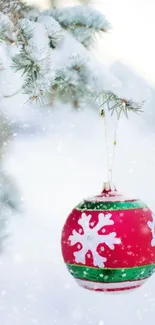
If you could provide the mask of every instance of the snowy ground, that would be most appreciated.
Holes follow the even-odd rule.
[[[15,177],[23,199],[23,215],[14,217],[11,222],[10,227],[11,236],[7,251],[1,258],[0,307],[0,325],[51,325],[55,324],[62,325],[119,325],[130,324],[134,325],[143,324],[153,325],[155,316],[155,275],[142,288],[127,294],[115,295],[107,295],[87,291],[78,287],[65,268],[61,255],[60,244],[61,230],[67,216],[73,206],[83,198],[101,191],[103,181],[106,177],[104,161],[104,138],[103,121],[94,113],[90,111],[72,113],[67,110],[60,109],[52,113],[47,128],[47,120],[42,122],[46,132],[38,132],[34,134],[16,136],[7,160],[6,168]],[[138,195],[155,210],[154,193],[155,167],[155,138],[144,118],[131,116],[129,121],[122,119],[119,129],[118,140],[114,178],[117,185],[120,189],[134,196]]]

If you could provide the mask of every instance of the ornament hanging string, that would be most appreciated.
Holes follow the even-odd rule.
[[[117,137],[118,125],[120,118],[122,110],[121,106],[118,112],[117,110],[117,116],[115,128],[114,135],[113,145],[112,156],[111,162],[110,163],[109,154],[109,148],[108,143],[107,130],[106,115],[104,109],[101,110],[101,116],[103,116],[104,122],[105,141],[106,158],[107,168],[108,183],[112,183],[113,177],[113,171],[115,155],[115,150],[117,143]],[[125,104],[127,103],[123,102],[123,106],[127,105]]]
[[[107,132],[106,117],[104,110],[101,110],[101,116],[103,116],[104,124],[105,141],[105,145],[106,159],[107,170],[108,182],[110,181],[110,172],[109,157],[109,150],[108,143]]]
[[[117,143],[117,136],[118,126],[122,110],[122,107],[121,109],[120,107],[119,112],[117,112],[117,117],[116,122],[114,135],[113,148],[112,157],[110,171],[110,182],[112,182],[113,174],[113,170],[115,155],[116,150],[115,150]],[[125,102],[123,102],[123,105],[125,105]]]

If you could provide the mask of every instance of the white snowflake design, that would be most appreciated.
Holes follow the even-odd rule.
[[[80,263],[85,264],[86,262],[86,254],[89,258],[91,256],[87,255],[87,254],[89,250],[91,251],[93,258],[93,262],[94,266],[99,267],[104,267],[104,264],[107,260],[107,258],[103,257],[97,252],[97,248],[100,244],[104,244],[108,246],[111,250],[114,250],[114,245],[116,244],[120,244],[121,240],[118,238],[116,238],[116,233],[114,232],[107,234],[100,235],[98,232],[101,229],[103,234],[105,231],[104,226],[108,226],[114,224],[114,222],[111,218],[112,214],[108,213],[107,214],[101,213],[98,214],[98,222],[96,226],[94,226],[94,222],[90,222],[91,217],[92,217],[90,213],[88,216],[84,213],[82,213],[81,217],[78,221],[78,224],[82,227],[79,231],[73,230],[72,234],[69,238],[71,246],[72,246],[79,243],[79,245],[77,245],[78,251],[73,253],[75,254],[74,255],[76,263]],[[104,251],[104,247],[102,245],[102,251]],[[82,230],[83,229],[83,233],[82,235]]]
[[[152,233],[152,237],[151,246],[154,247],[155,245],[155,216],[152,212],[152,221],[148,221],[148,223],[147,223],[149,228],[150,228]]]

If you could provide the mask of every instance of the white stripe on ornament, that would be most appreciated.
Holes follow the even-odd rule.
[[[131,201],[135,201],[138,199],[131,199],[131,197],[129,198],[130,197],[118,196],[112,196],[114,197],[106,196],[108,197],[103,196],[101,197],[91,197],[86,199],[85,201],[90,202],[88,201],[97,202],[118,202]]]
[[[139,286],[143,284],[146,280],[147,279],[133,281],[129,281],[114,283],[101,283],[89,281],[78,279],[76,279],[77,283],[81,286],[83,287],[85,286],[89,288],[90,289],[116,289],[127,288]]]

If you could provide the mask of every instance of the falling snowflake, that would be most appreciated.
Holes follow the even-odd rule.
[[[104,264],[107,260],[107,258],[102,256],[97,252],[97,248],[100,244],[104,244],[108,246],[111,250],[114,250],[114,244],[120,244],[120,239],[116,237],[116,233],[114,232],[107,234],[101,234],[103,235],[98,234],[98,231],[102,229],[102,233],[106,232],[105,231],[104,226],[108,226],[114,224],[114,222],[111,218],[112,214],[107,213],[109,214],[99,213],[98,216],[98,222],[96,226],[94,226],[94,222],[90,222],[91,217],[90,213],[88,216],[84,213],[82,213],[81,217],[78,221],[78,224],[83,228],[79,230],[79,233],[75,230],[73,230],[72,234],[69,238],[71,246],[75,245],[76,244],[80,244],[76,247],[80,250],[76,251],[78,252],[74,252],[74,255],[76,263],[80,263],[85,264],[86,262],[86,254],[88,258],[89,257],[91,257],[87,255],[88,251],[91,251],[93,258],[93,262],[94,266],[100,267],[104,267]],[[104,247],[101,247],[102,251],[104,251]]]
[[[150,228],[152,233],[152,237],[151,246],[154,247],[155,245],[155,216],[152,212],[152,221],[148,221],[148,223],[147,223],[149,228]]]

